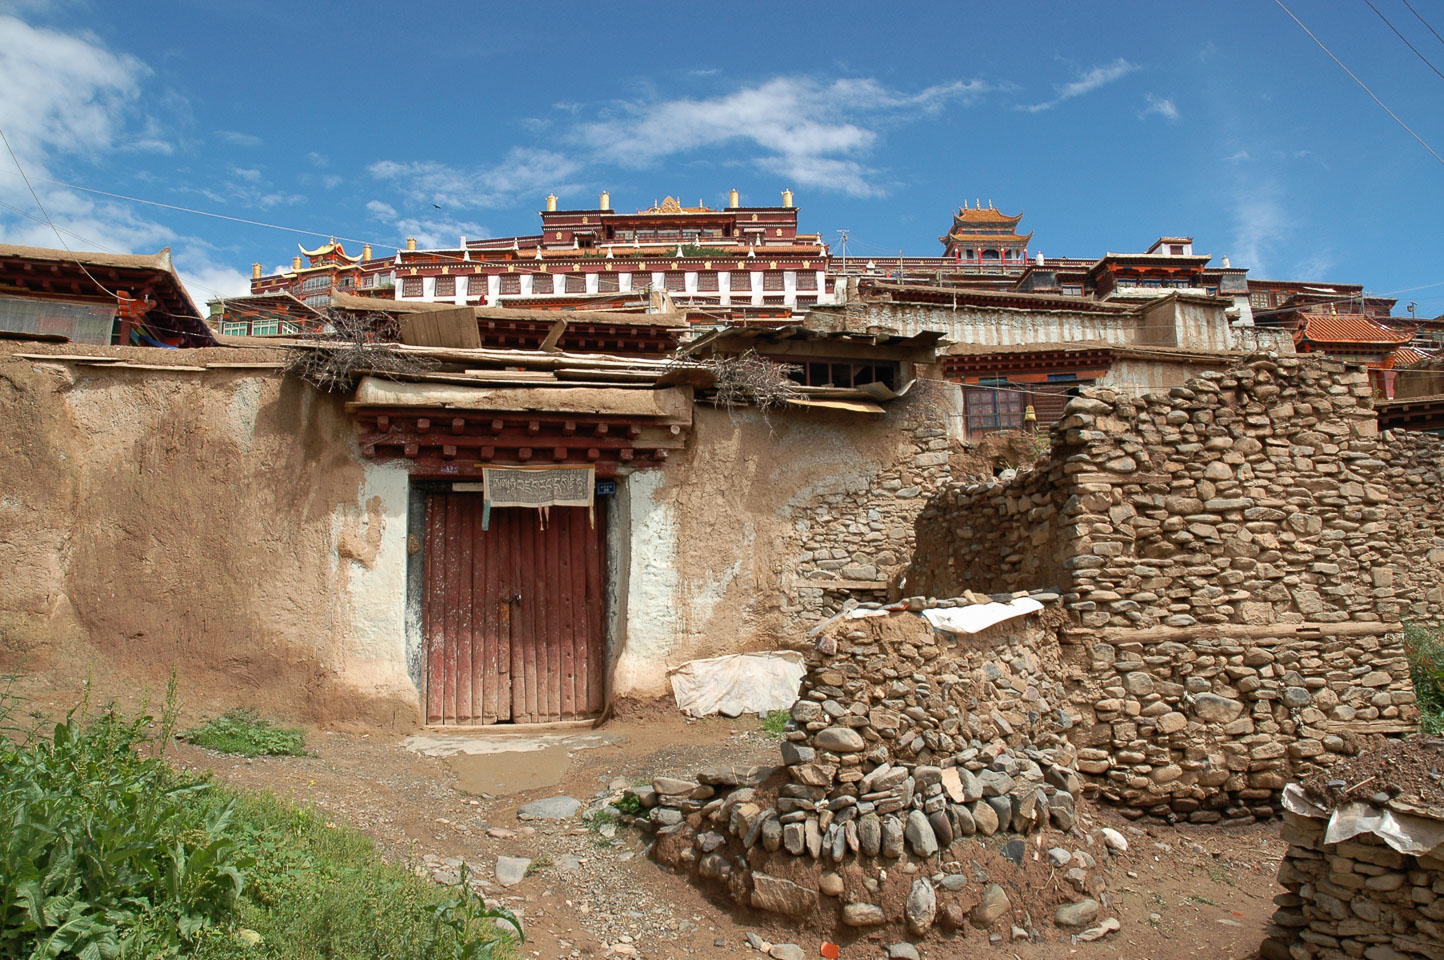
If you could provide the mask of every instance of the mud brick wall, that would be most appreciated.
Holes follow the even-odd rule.
[[[1444,955],[1444,859],[1431,855],[1411,856],[1399,853],[1369,832],[1335,844],[1323,843],[1326,820],[1287,812],[1282,835],[1291,844],[1279,870],[1279,881],[1286,892],[1274,899],[1278,907],[1259,955],[1266,960],[1307,960],[1313,958],[1365,957],[1369,960],[1435,960]]]
[[[1275,815],[1283,785],[1354,755],[1375,736],[1412,731],[1418,714],[1399,633],[1379,633],[1377,625],[1348,623],[1297,631],[1282,623],[1268,629],[1272,635],[1253,634],[1246,628],[1110,631],[1088,647],[1089,665],[1072,689],[1080,721],[1072,737],[1079,748],[1078,769],[1096,783],[1105,799],[1163,817],[1176,816],[1199,822]]]

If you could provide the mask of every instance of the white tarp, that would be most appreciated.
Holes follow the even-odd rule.
[[[791,651],[760,652],[689,661],[669,671],[675,700],[679,708],[686,714],[699,717],[715,713],[731,716],[789,708],[797,700],[805,668],[802,654]]]
[[[1024,597],[1015,599],[1007,603],[996,602],[959,607],[929,609],[922,611],[922,615],[936,630],[956,634],[972,634],[1004,621],[1042,610],[1044,604],[1031,598]]]
[[[1291,783],[1286,786],[1283,793],[1284,807],[1294,813],[1318,819],[1329,816],[1324,843],[1338,843],[1363,833],[1374,834],[1399,853],[1416,856],[1429,853],[1444,844],[1444,822],[1430,818],[1415,816],[1377,807],[1360,801],[1346,803],[1330,812],[1307,797],[1299,785]]]

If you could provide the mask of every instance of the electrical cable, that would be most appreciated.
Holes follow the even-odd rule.
[[[58,227],[54,224],[25,172],[21,163],[10,144],[4,130],[0,127],[0,139],[4,144],[16,167],[42,214],[63,247],[83,273],[102,291],[119,302],[135,300],[111,291],[95,278],[67,245]]]
[[[1419,14],[1409,2],[1409,0],[1401,0],[1404,4],[1417,19],[1442,43],[1444,43],[1444,39],[1423,16]]]
[[[1444,80],[1444,74],[1415,47],[1388,19],[1374,4],[1371,0],[1363,0],[1409,49],[1437,75]]]
[[[1280,0],[1273,1],[1352,79],[1392,118],[1437,160],[1444,165],[1444,158],[1410,127],[1391,109],[1356,75]]]

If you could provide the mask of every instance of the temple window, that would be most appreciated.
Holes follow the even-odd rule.
[[[614,274],[599,274],[598,287],[598,292],[619,292],[619,278]]]
[[[733,271],[731,275],[730,287],[733,292],[746,291],[751,291],[751,274],[747,271]]]
[[[435,280],[435,286],[434,295],[438,297],[455,297],[456,289],[455,277],[449,276],[438,276]]]
[[[714,272],[703,272],[698,274],[698,278],[697,290],[703,292],[713,292],[718,291],[719,287],[718,275]]]
[[[665,284],[667,292],[685,292],[685,274],[681,272],[667,272],[665,279]]]
[[[765,272],[763,278],[763,291],[782,291],[784,288],[784,280],[783,275],[779,272]]]
[[[817,277],[815,272],[809,271],[801,271],[797,273],[796,290],[816,291],[817,287]]]
[[[500,277],[500,285],[499,292],[503,295],[515,295],[520,294],[520,277],[515,275],[506,275]]]
[[[402,296],[407,297],[419,297],[423,295],[422,284],[422,279],[418,277],[403,278]]]
[[[583,275],[569,275],[564,278],[565,288],[565,292],[571,294],[586,293],[586,277]]]

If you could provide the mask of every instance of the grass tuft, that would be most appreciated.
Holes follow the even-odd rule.
[[[1439,628],[1416,624],[1405,624],[1405,648],[1420,715],[1420,733],[1431,736],[1444,733],[1444,632]]]
[[[776,738],[781,738],[785,732],[786,726],[790,718],[790,711],[780,709],[771,711],[762,717],[761,724],[763,731],[769,736]]]
[[[301,729],[274,726],[252,709],[236,708],[204,724],[200,727],[182,734],[182,738],[195,745],[220,752],[252,757],[267,755],[302,756],[307,754],[304,733]]]

